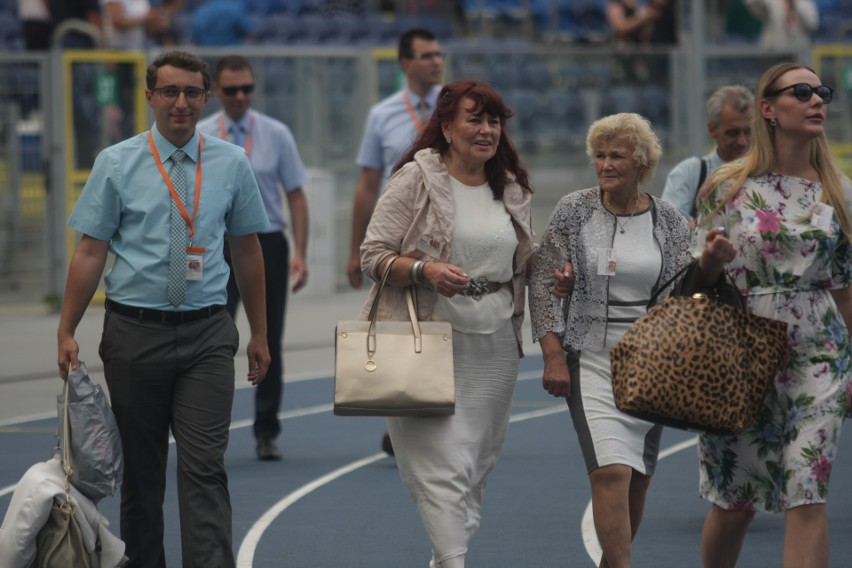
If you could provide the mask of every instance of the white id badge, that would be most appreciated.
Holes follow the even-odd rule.
[[[613,249],[607,248],[601,248],[598,253],[597,266],[597,274],[604,276],[614,276],[616,273],[616,257]]]
[[[440,257],[440,252],[438,249],[438,242],[430,235],[423,233],[418,239],[416,248],[419,250],[432,257]]]
[[[816,228],[826,232],[830,230],[833,216],[833,207],[824,203],[815,203],[812,209],[811,224]]]
[[[187,281],[201,281],[203,274],[203,256],[200,254],[187,254],[186,260],[187,264],[186,277]]]

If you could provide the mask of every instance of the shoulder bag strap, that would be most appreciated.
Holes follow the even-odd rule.
[[[60,442],[60,452],[63,469],[66,475],[65,484],[66,493],[70,491],[70,479],[73,473],[70,437],[70,427],[69,408],[70,382],[71,366],[69,362],[69,372],[64,385],[64,400],[62,420],[62,436]]]
[[[697,199],[698,193],[701,187],[706,179],[708,172],[708,164],[706,158],[700,158],[700,171],[699,180],[696,187],[693,199],[693,203],[691,211],[691,215],[695,220],[697,213]]]
[[[380,284],[369,313],[368,318],[370,322],[367,337],[367,351],[371,358],[375,351],[376,345],[375,326],[380,299],[393,265],[399,257],[397,256],[389,260],[386,264]]]

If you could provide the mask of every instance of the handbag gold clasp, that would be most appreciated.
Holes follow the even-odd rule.
[[[694,299],[699,300],[708,300],[708,296],[705,293],[697,292],[690,296]]]

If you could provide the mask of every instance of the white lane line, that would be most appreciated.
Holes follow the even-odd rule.
[[[333,408],[333,404],[324,404],[314,406],[301,408],[290,411],[278,413],[278,417],[283,420],[297,418],[331,411]],[[253,419],[247,419],[232,422],[229,430],[233,430],[248,427],[252,425],[254,421]],[[18,483],[0,488],[0,498],[14,491]],[[52,415],[31,417],[26,421],[35,420],[39,420],[54,417],[55,414]],[[170,435],[169,443],[173,444],[175,440]]]
[[[305,485],[287,496],[265,512],[250,529],[240,545],[236,563],[236,568],[253,568],[253,561],[257,546],[262,536],[275,519],[288,508],[302,498],[325,485],[345,475],[375,462],[385,457],[385,453],[378,453],[351,463]],[[558,404],[546,408],[514,415],[510,417],[510,423],[520,422],[568,411],[567,404]],[[534,373],[525,373],[526,378],[541,377],[541,370]]]
[[[333,410],[333,404],[323,404],[279,413],[279,419],[289,419],[327,412]],[[16,418],[16,419],[0,422],[0,427],[20,424],[32,421],[36,421],[55,417],[55,413],[46,413]],[[531,418],[538,417],[537,413],[546,412],[542,416],[554,413],[554,411],[549,410],[519,414],[517,419],[513,418],[509,421],[519,421]],[[542,369],[519,373],[519,380],[529,380],[541,377]],[[247,427],[253,425],[253,419],[247,419],[232,422],[230,430]],[[17,486],[17,483],[0,488],[0,498],[13,492]],[[563,408],[560,406],[558,411],[567,410],[567,405]],[[174,443],[174,438],[170,437],[169,444]],[[315,378],[329,378],[328,376]],[[381,457],[383,454],[376,454]]]
[[[587,553],[597,567],[602,556],[602,551],[595,532],[591,500],[589,500],[585,509],[581,522],[581,530],[583,542]],[[696,436],[669,447],[661,451],[658,458],[660,460],[697,444],[698,437]]]

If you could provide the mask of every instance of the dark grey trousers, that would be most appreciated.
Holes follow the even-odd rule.
[[[177,454],[177,482],[183,567],[231,568],[235,565],[232,544],[231,507],[223,458],[228,442],[234,390],[234,357],[239,345],[238,333],[231,317],[224,310],[207,319],[175,325],[146,322],[107,311],[100,351],[112,406],[122,438],[125,464],[121,498],[121,536],[127,546],[128,568],[165,568],[163,508],[170,429],[175,439]]]

